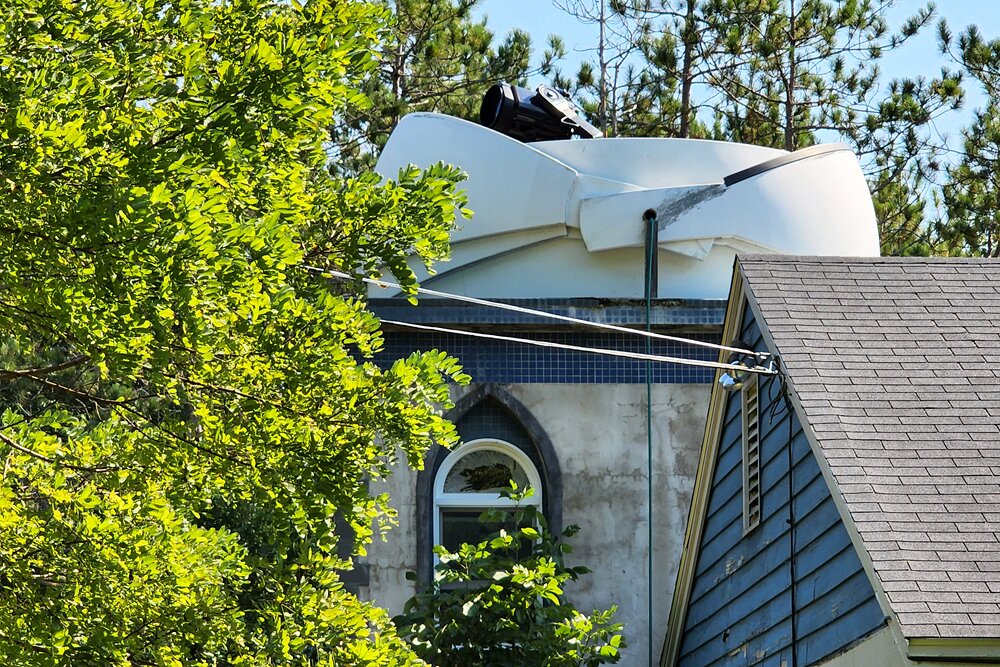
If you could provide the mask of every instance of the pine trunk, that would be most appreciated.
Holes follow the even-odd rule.
[[[681,96],[679,136],[683,138],[689,137],[690,133],[691,99],[691,91],[693,84],[693,60],[695,41],[695,13],[697,0],[688,0],[682,38],[684,45],[681,79]]]

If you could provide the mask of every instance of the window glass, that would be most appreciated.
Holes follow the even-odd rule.
[[[513,521],[504,521],[504,525],[480,523],[479,518],[485,509],[443,509],[441,514],[442,518],[442,545],[450,551],[455,551],[462,543],[476,544],[482,541],[489,535],[497,532],[501,528],[512,528]]]
[[[506,521],[483,523],[478,520],[485,508],[475,509],[464,508],[460,509],[449,509],[441,509],[441,544],[449,551],[455,553],[463,543],[476,544],[484,541],[489,537],[495,537],[500,529],[514,531],[514,519],[512,511],[502,510],[506,517]],[[531,545],[524,541],[519,541],[516,546],[516,557],[525,557],[529,555],[531,550]]]
[[[512,479],[522,491],[529,486],[528,476],[513,458],[502,452],[492,449],[480,449],[463,456],[449,471],[445,480],[443,489],[445,493],[469,492],[479,493],[488,492],[498,492],[509,487]]]

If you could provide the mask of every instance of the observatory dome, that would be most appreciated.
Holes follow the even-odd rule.
[[[452,259],[437,265],[432,277],[416,261],[413,267],[424,285],[439,290],[486,298],[643,298],[647,235],[644,217],[655,211],[657,258],[656,293],[660,298],[723,299],[728,293],[735,253],[778,253],[830,256],[879,256],[879,239],[871,197],[855,154],[844,144],[820,145],[794,152],[740,144],[690,139],[628,138],[576,139],[523,143],[488,128],[449,116],[421,112],[404,117],[389,139],[376,170],[390,180],[408,163],[423,167],[441,161],[456,165],[469,175],[464,186],[474,218],[460,221],[452,236]]]

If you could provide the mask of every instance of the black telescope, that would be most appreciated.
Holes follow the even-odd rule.
[[[541,85],[534,91],[505,83],[499,83],[492,86],[485,94],[480,111],[480,124],[524,142],[569,139],[574,136],[585,138],[595,138],[603,136],[600,131],[580,116],[578,110],[561,94],[550,86]]]

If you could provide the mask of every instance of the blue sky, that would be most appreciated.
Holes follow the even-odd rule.
[[[596,43],[596,26],[582,24],[555,7],[552,0],[483,0],[477,14],[487,16],[489,25],[498,37],[514,27],[520,27],[531,34],[537,50],[544,48],[547,35],[554,33],[560,35],[566,43],[568,55],[561,65],[564,72],[574,73],[578,63]],[[932,26],[908,42],[899,50],[886,56],[881,65],[883,80],[887,81],[896,77],[923,75],[929,77],[939,73],[942,66],[947,64],[937,47],[936,26]],[[987,37],[1000,37],[1000,0],[939,0],[936,4],[938,18],[946,18],[955,34],[970,24],[977,24]],[[954,139],[963,125],[970,119],[970,110],[983,103],[977,91],[969,89],[964,111],[942,119],[937,128]],[[897,28],[904,18],[925,3],[914,0],[900,0],[890,16],[893,21],[891,27]]]

